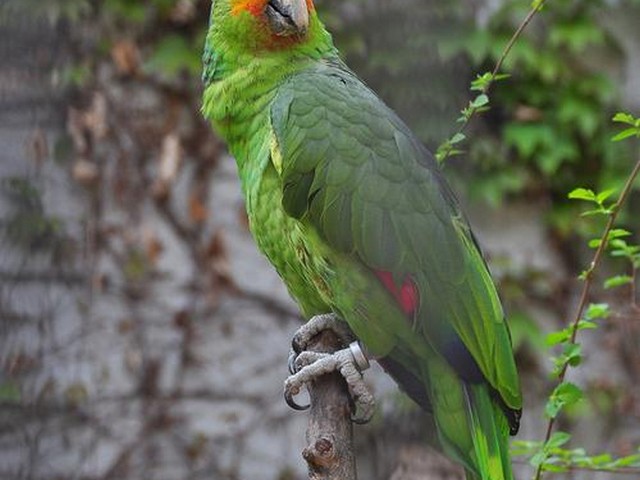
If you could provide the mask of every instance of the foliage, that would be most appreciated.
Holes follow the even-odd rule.
[[[640,453],[635,453],[631,455],[615,458],[607,453],[602,454],[590,455],[582,448],[567,449],[562,447],[572,438],[569,433],[559,431],[554,433],[546,444],[536,441],[514,441],[512,445],[512,455],[530,457],[530,464],[535,467],[544,464],[544,470],[550,473],[560,473],[578,470],[602,471],[613,473],[625,473],[630,474],[640,472]]]
[[[571,433],[553,430],[560,414],[584,401],[585,394],[580,386],[565,379],[568,369],[581,366],[584,351],[577,339],[579,331],[597,329],[612,312],[608,303],[588,304],[592,283],[605,251],[627,261],[627,273],[610,275],[602,282],[605,289],[628,287],[631,307],[638,311],[636,286],[640,247],[628,241],[634,235],[624,228],[614,228],[614,224],[632,189],[640,166],[640,160],[630,174],[624,170],[632,150],[611,145],[625,139],[640,136],[640,120],[627,113],[615,113],[612,122],[622,124],[624,129],[613,136],[614,127],[604,122],[604,116],[617,104],[619,93],[599,64],[583,60],[586,52],[620,52],[614,40],[597,21],[597,13],[604,5],[596,0],[580,7],[570,2],[552,2],[545,12],[545,25],[535,33],[519,38],[524,22],[510,39],[500,27],[519,6],[508,1],[489,22],[490,29],[474,31],[464,42],[467,52],[481,64],[489,59],[498,60],[493,72],[479,75],[472,85],[472,91],[479,92],[462,111],[459,122],[463,125],[439,147],[437,158],[441,161],[462,152],[460,146],[466,137],[463,131],[476,114],[490,111],[488,130],[471,145],[469,155],[475,161],[482,159],[484,172],[490,175],[471,185],[488,200],[497,204],[507,195],[538,194],[556,198],[577,182],[599,186],[599,190],[582,187],[571,190],[569,199],[590,202],[591,208],[582,213],[582,217],[603,217],[608,221],[601,236],[588,242],[596,251],[588,268],[581,273],[583,288],[576,315],[568,326],[547,336],[547,345],[558,350],[551,360],[551,375],[558,383],[548,396],[544,411],[548,427],[543,441],[515,441],[513,455],[526,455],[535,470],[534,479],[539,480],[544,472],[566,472],[572,470],[593,470],[620,473],[637,473],[640,462],[639,454],[615,458],[609,454],[588,455],[583,448],[569,449],[562,447],[571,440]],[[489,102],[488,90],[503,61],[513,79],[508,88],[498,89]],[[557,228],[573,223],[568,215],[550,215]],[[538,11],[544,2],[533,2],[528,18]],[[621,192],[616,203],[609,200],[617,191]]]
[[[545,4],[543,15],[536,21],[535,28],[528,29],[518,40],[504,63],[505,70],[512,75],[507,85],[495,90],[486,124],[481,132],[475,132],[468,154],[474,165],[474,178],[470,185],[472,192],[497,205],[508,195],[537,194],[560,200],[576,178],[581,183],[592,183],[603,189],[621,182],[624,177],[620,159],[628,158],[629,150],[626,146],[611,146],[609,140],[613,130],[608,120],[619,102],[621,87],[612,80],[606,69],[615,72],[624,58],[624,51],[616,38],[599,20],[605,8],[612,8],[603,0],[595,0],[588,2],[556,1]],[[497,60],[514,30],[514,19],[523,18],[523,3],[509,0],[489,17],[486,27],[474,29],[448,46],[451,52],[465,51],[480,70],[485,70]],[[568,231],[572,214],[560,215],[564,207],[559,207],[549,219],[558,220],[554,226]]]
[[[3,218],[1,223],[3,240],[15,248],[33,255],[37,253],[48,253],[55,258],[63,254],[67,241],[62,221],[58,217],[47,214],[40,189],[26,177],[4,177],[0,182],[0,197],[10,209],[8,214]]]
[[[631,305],[637,310],[636,296],[636,274],[640,259],[640,246],[629,244],[624,238],[632,235],[628,230],[614,227],[618,214],[628,197],[632,187],[640,172],[640,160],[638,160],[626,179],[617,200],[610,202],[614,189],[598,192],[582,187],[573,189],[567,196],[571,199],[586,202],[592,207],[582,215],[607,218],[607,222],[600,237],[589,242],[589,246],[596,249],[593,259],[580,276],[583,283],[581,298],[574,318],[568,327],[547,335],[547,345],[560,348],[560,353],[551,358],[553,365],[552,376],[558,383],[548,398],[544,411],[548,420],[545,440],[529,442],[517,442],[514,453],[530,456],[529,462],[535,469],[534,479],[539,480],[544,472],[564,472],[576,469],[585,469],[623,473],[637,472],[640,465],[640,455],[636,454],[616,459],[609,454],[587,455],[583,448],[568,450],[561,447],[571,439],[570,433],[552,430],[560,413],[584,399],[583,389],[565,379],[568,370],[581,364],[583,356],[582,346],[578,341],[578,333],[583,330],[591,330],[600,328],[599,322],[610,316],[612,307],[606,303],[587,303],[596,271],[606,250],[613,256],[627,259],[632,275],[610,275],[604,282],[605,289],[629,285]],[[612,120],[631,126],[611,138],[614,142],[638,135],[640,121],[628,113],[617,113]]]
[[[109,0],[94,3],[83,0],[54,0],[47,3],[47,14],[52,20],[64,19],[73,23],[84,22],[95,22],[99,27],[100,37],[95,39],[99,48],[92,50],[93,55],[69,65],[59,74],[66,86],[82,88],[94,81],[95,65],[105,60],[106,55],[110,55],[120,73],[124,75],[136,75],[142,73],[157,77],[163,82],[170,83],[178,81],[185,75],[191,78],[197,78],[201,70],[201,51],[206,31],[207,16],[201,14],[208,11],[209,2],[205,0],[148,0],[144,2],[133,2],[129,0]],[[197,28],[193,28],[194,18],[198,19]],[[101,54],[95,58],[96,51]],[[42,13],[36,9],[35,14]]]

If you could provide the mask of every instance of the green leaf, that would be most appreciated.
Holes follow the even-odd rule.
[[[567,382],[563,382],[557,386],[549,398],[545,407],[545,414],[550,418],[555,418],[564,407],[575,404],[583,398],[583,393],[581,389],[574,384]]]
[[[491,83],[493,81],[491,72],[487,72],[477,76],[477,78],[471,82],[471,90],[476,91],[485,91]],[[498,79],[496,75],[496,80]]]
[[[537,11],[541,11],[544,5],[544,0],[532,0],[531,4],[531,8]]]
[[[567,341],[570,337],[570,331],[567,329],[562,329],[564,330],[549,333],[546,338],[546,342],[547,346],[554,346]]]
[[[542,442],[538,441],[522,440],[513,440],[510,444],[510,452],[512,456],[520,456],[525,455],[530,456],[541,450]]]
[[[592,329],[596,329],[598,328],[598,324],[594,322],[585,320],[580,320],[578,323],[578,328],[579,330]]]
[[[534,467],[538,467],[540,465],[545,462],[548,456],[548,453],[543,450],[541,450],[531,457],[529,461],[529,464]]]
[[[601,192],[596,195],[596,201],[600,204],[601,204],[614,193],[615,193],[616,189],[614,188],[610,188],[612,189],[608,189]]]
[[[581,213],[581,216],[586,217],[586,216],[603,215],[610,215],[612,211],[613,210],[609,209],[600,207],[599,208],[591,210],[586,211]]]
[[[554,391],[554,392],[551,396],[555,396],[563,401],[565,405],[572,405],[583,399],[583,393],[581,389],[573,383],[569,382],[562,382]]]
[[[588,242],[589,249],[590,248],[595,249],[599,248],[602,242],[603,241],[599,238],[597,239],[593,239]]]
[[[146,70],[171,76],[175,76],[184,71],[190,73],[195,76],[199,74],[201,67],[201,61],[200,56],[188,42],[184,37],[176,34],[171,34],[163,38],[157,45],[153,53],[145,65]]]
[[[614,239],[624,237],[631,235],[631,232],[624,229],[612,229],[608,234],[607,238],[609,243]],[[591,248],[598,248],[603,241],[599,238],[597,239],[593,239],[588,242],[588,246]]]
[[[628,245],[626,241],[619,239],[615,239],[611,241],[611,246],[614,248],[624,250],[628,249]]]
[[[597,197],[593,190],[584,188],[576,188],[569,193],[568,196],[569,199],[575,199],[596,202],[597,204]]]
[[[147,11],[143,3],[139,2],[131,2],[120,0],[104,0],[104,10],[117,17],[119,17],[133,23],[142,23],[145,19]]]
[[[566,344],[564,349],[563,356],[568,364],[574,367],[579,365],[582,359],[581,351],[582,349],[581,344],[571,343],[570,344]]]
[[[485,94],[480,94],[475,98],[471,104],[474,108],[479,108],[489,104],[489,99],[487,95]]]
[[[602,44],[605,38],[602,28],[592,21],[584,16],[575,15],[570,22],[559,22],[552,26],[549,33],[549,41],[555,48],[562,47],[567,48],[576,54],[582,53],[589,47],[595,45]]]
[[[453,135],[449,141],[449,144],[454,145],[454,144],[459,143],[465,140],[466,138],[465,134],[460,132],[459,132],[454,135]]]
[[[632,127],[624,130],[613,136],[611,140],[614,142],[617,142],[633,136],[640,136],[640,129],[636,127]]]
[[[571,438],[571,434],[565,432],[559,431],[553,433],[546,444],[545,448],[551,449],[553,448],[557,448],[567,443]]]
[[[0,383],[0,402],[11,402],[16,403],[21,400],[21,394],[18,385],[14,382],[8,381],[10,382]]]
[[[493,79],[493,81],[499,81],[510,78],[511,76],[511,74],[507,73],[502,73],[500,74],[496,74]]]
[[[609,233],[608,238],[611,239],[629,236],[631,235],[631,232],[627,230],[623,229],[612,229]]]
[[[591,462],[596,466],[600,466],[604,464],[610,463],[612,460],[612,455],[608,453],[604,453],[599,455],[590,457]]]
[[[610,313],[609,305],[605,303],[600,303],[596,304],[590,304],[587,308],[586,313],[585,311],[584,318],[587,320],[603,319],[608,317]]]
[[[563,406],[557,399],[553,398],[549,398],[545,406],[545,415],[549,418],[553,418],[557,417]]]
[[[633,283],[633,277],[626,275],[618,275],[607,279],[604,283],[604,288],[609,289]]]
[[[548,472],[557,473],[563,473],[568,471],[568,467],[563,465],[557,465],[550,462],[556,462],[562,460],[557,457],[551,457],[547,459],[544,465],[543,470]]]
[[[558,133],[551,125],[541,122],[514,122],[508,124],[504,127],[503,134],[505,144],[516,149],[517,153],[524,159],[530,159],[535,161],[547,172],[553,172],[558,165],[569,158],[573,155],[574,146],[570,143],[566,143],[562,144],[562,138],[559,138]]]
[[[640,454],[635,454],[629,456],[620,458],[616,460],[611,463],[610,468],[632,467],[636,467],[640,466]]]
[[[621,112],[617,112],[612,119],[612,121],[620,123],[625,123],[634,126],[636,126],[636,119],[631,115],[627,113]]]

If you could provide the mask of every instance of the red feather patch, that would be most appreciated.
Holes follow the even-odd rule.
[[[378,270],[374,272],[386,289],[391,293],[398,303],[405,314],[412,315],[417,311],[419,304],[419,292],[413,280],[408,276],[405,278],[400,286],[395,283],[391,272]]]

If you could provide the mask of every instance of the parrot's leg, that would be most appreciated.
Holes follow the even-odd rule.
[[[347,325],[336,316],[332,314],[315,316],[295,333],[292,343],[292,352],[289,359],[289,368],[292,374],[285,382],[284,395],[288,405],[295,409],[304,410],[309,406],[300,406],[294,401],[293,397],[298,394],[304,385],[327,373],[338,372],[342,375],[346,382],[357,412],[352,419],[357,423],[366,423],[371,419],[375,408],[375,400],[364,380],[361,373],[369,367],[369,361]],[[304,350],[314,336],[327,329],[333,331],[347,347],[332,353],[313,352]]]

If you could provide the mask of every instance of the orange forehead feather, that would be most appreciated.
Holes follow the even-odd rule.
[[[254,16],[258,16],[263,12],[265,7],[268,0],[236,0],[233,4],[231,11],[232,15],[237,15],[243,11],[247,11]],[[306,0],[307,6],[311,12],[314,8],[313,0]]]
[[[243,11],[247,11],[254,16],[259,15],[263,10],[268,0],[239,0],[234,2],[231,11],[232,15],[237,15]]]

